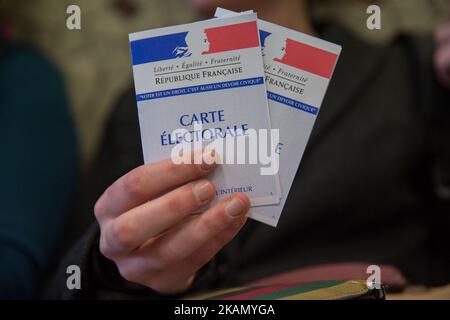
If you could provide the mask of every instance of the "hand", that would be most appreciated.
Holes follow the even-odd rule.
[[[101,228],[100,250],[103,255],[115,262],[122,277],[131,282],[146,286],[162,294],[171,294],[180,292],[188,288],[192,282],[198,269],[208,262],[216,253],[236,235],[246,222],[246,214],[250,206],[249,199],[245,193],[236,193],[224,199],[203,213],[192,214],[210,202],[215,195],[215,188],[211,182],[203,178],[214,170],[216,166],[215,161],[205,161],[201,164],[174,164],[170,159],[138,167],[120,178],[107,189],[95,204],[95,215]],[[215,157],[214,150],[203,156]]]

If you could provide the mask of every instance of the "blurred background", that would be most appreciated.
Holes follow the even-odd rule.
[[[0,141],[4,151],[0,160],[2,182],[0,190],[0,297],[30,297],[34,292],[30,285],[42,281],[42,274],[52,269],[59,257],[54,251],[63,252],[70,243],[86,230],[93,218],[92,209],[98,195],[86,201],[88,208],[83,208],[82,201],[77,201],[77,192],[85,187],[80,181],[89,170],[96,157],[105,127],[111,112],[125,92],[132,87],[132,79],[128,37],[129,33],[159,27],[186,23],[201,19],[191,5],[192,1],[183,0],[0,0],[0,90]],[[343,25],[357,37],[367,42],[378,44],[386,44],[401,33],[430,34],[440,25],[449,19],[450,0],[311,0],[313,18],[316,22],[333,21]],[[381,9],[381,30],[368,30],[366,26],[367,15],[366,10],[369,4],[378,4]],[[66,27],[67,7],[75,4],[81,8],[81,30],[70,30]],[[127,135],[126,130],[119,130],[120,139]],[[73,135],[70,116],[75,124],[75,132]],[[16,270],[15,279],[9,270]],[[112,159],[106,154],[106,161]],[[450,285],[445,294],[450,293]],[[69,217],[69,211],[75,212]]]
[[[94,155],[106,117],[118,97],[132,82],[127,33],[152,28],[190,22],[197,18],[188,1],[180,0],[49,0],[0,0],[0,18],[8,22],[17,38],[32,44],[44,53],[57,66],[64,76],[79,140],[81,157],[84,169],[88,166]],[[332,1],[315,1],[314,16],[316,20],[324,19],[337,21],[346,26],[358,36],[369,42],[385,43],[400,32],[428,33],[447,18],[450,6],[450,0],[397,0],[375,1],[382,8],[382,30],[367,30],[366,25],[366,9],[370,1],[336,0]],[[66,8],[71,4],[79,5],[81,9],[81,30],[67,30],[66,25]]]

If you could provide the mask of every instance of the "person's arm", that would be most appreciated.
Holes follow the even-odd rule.
[[[201,214],[192,214],[208,204],[215,197],[215,187],[205,178],[215,170],[214,154],[206,152],[202,158],[210,160],[198,165],[190,164],[175,164],[169,159],[137,167],[120,178],[107,188],[96,204],[94,210],[98,224],[77,244],[61,267],[58,275],[46,295],[47,298],[109,298],[160,297],[182,293],[190,288],[199,270],[213,258],[223,246],[233,239],[245,223],[250,203],[246,193],[237,193],[223,199]],[[65,287],[64,266],[75,263],[81,268],[82,278],[82,286],[80,290],[69,290]]]
[[[58,72],[44,59],[30,48],[15,45],[7,48],[0,56],[0,145],[2,149],[0,160],[1,179],[0,186],[0,292],[0,298],[31,298],[36,294],[61,239],[65,220],[69,212],[70,200],[77,167],[76,143],[73,125],[70,116],[62,79]]]

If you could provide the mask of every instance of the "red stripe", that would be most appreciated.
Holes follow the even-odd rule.
[[[282,63],[326,78],[330,78],[334,68],[337,59],[337,55],[333,53],[302,43],[287,38],[286,43],[286,55],[281,59],[274,59],[274,60]]]
[[[205,30],[210,46],[208,51],[202,54],[208,54],[240,49],[255,47],[259,47],[258,31],[256,21],[249,22],[213,28],[205,29]]]
[[[281,285],[277,286],[274,286],[257,289],[256,289],[252,291],[237,295],[233,296],[229,296],[223,299],[224,300],[245,300],[262,295],[271,293],[279,291],[290,287],[290,285]]]

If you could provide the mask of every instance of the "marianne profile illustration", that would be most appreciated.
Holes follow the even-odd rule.
[[[264,33],[266,34],[261,33],[262,51],[263,58],[267,61],[282,61],[286,54],[287,37],[280,37],[270,33]]]
[[[204,30],[194,30],[187,33],[185,40],[185,45],[181,46],[178,46],[172,51],[176,58],[184,58],[194,56],[199,56],[209,51],[210,44],[207,36]]]

